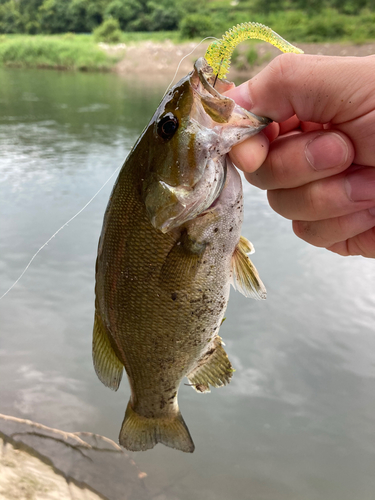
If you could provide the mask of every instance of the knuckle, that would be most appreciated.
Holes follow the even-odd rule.
[[[280,189],[267,190],[267,196],[269,204],[274,211],[280,215],[290,220],[294,218],[289,212],[289,208],[285,204],[285,195],[284,190]]]
[[[305,202],[309,220],[319,220],[324,218],[324,212],[326,201],[322,187],[322,182],[313,182],[306,185],[306,200]]]
[[[277,149],[275,149],[270,151],[267,160],[267,166],[269,170],[269,173],[273,188],[287,188],[290,181],[288,173],[289,169],[284,157],[282,154],[279,154]]]
[[[319,225],[313,222],[305,221],[293,221],[293,230],[297,237],[315,246],[320,247],[327,248],[332,242],[327,241],[324,234]]]
[[[278,200],[279,196],[278,190],[271,190],[267,191],[267,196],[268,202],[270,206],[275,212],[280,214],[281,215],[282,215],[279,210],[279,204]]]
[[[364,257],[371,258],[375,258],[375,226],[361,234],[347,240],[348,255],[360,255]]]
[[[289,80],[295,73],[298,62],[298,55],[293,53],[283,53],[274,58],[270,63],[269,68],[271,72],[278,76],[281,74],[282,80]]]
[[[348,247],[348,243],[347,240],[335,244],[329,247],[326,249],[341,256],[348,256],[350,255]]]
[[[252,185],[262,190],[266,190],[267,188],[266,183],[263,182],[261,173],[261,169],[258,169],[258,170],[252,173],[245,173],[244,175],[247,181]]]
[[[296,236],[305,241],[310,242],[311,237],[312,237],[316,236],[316,232],[313,227],[309,222],[303,221],[293,221],[293,230],[296,235]]]

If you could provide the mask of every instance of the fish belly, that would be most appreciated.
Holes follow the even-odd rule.
[[[177,397],[178,388],[183,377],[188,376],[191,384],[198,392],[207,392],[210,384],[217,387],[229,382],[233,370],[218,336],[229,296],[231,257],[239,237],[238,210],[242,210],[242,197],[240,192],[234,201],[222,211],[226,216],[218,217],[219,208],[196,221],[191,221],[179,230],[164,234],[153,228],[148,219],[142,201],[129,178],[114,188],[106,214],[98,252],[96,284],[96,305],[104,336],[118,361],[125,367],[131,388],[131,396],[120,436],[120,443],[129,449],[147,449],[159,442],[190,452],[195,447],[178,408]],[[204,238],[204,248],[199,251],[200,238]],[[191,251],[191,240],[199,249]]]

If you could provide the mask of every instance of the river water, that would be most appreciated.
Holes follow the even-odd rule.
[[[179,395],[180,408],[197,447],[193,454],[185,454],[160,445],[146,453],[129,453],[155,486],[154,500],[375,500],[375,261],[361,258],[343,258],[305,244],[293,235],[290,223],[271,211],[264,193],[245,184],[245,220],[243,232],[257,248],[253,260],[267,288],[267,301],[251,301],[233,290],[221,333],[236,371],[230,385],[203,396],[182,385]],[[0,295],[16,280],[33,254],[56,230],[82,208],[122,162],[158,104],[164,89],[126,80],[115,75],[0,69]],[[94,266],[102,219],[114,177],[91,204],[41,251],[17,286],[0,303],[0,412],[70,431],[91,431],[116,440],[129,396],[126,378],[116,394],[99,383],[92,366],[91,346],[94,294]]]

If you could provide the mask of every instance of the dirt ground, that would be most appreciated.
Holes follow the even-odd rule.
[[[113,52],[121,49],[124,53],[124,57],[116,66],[115,71],[121,75],[161,82],[168,82],[172,79],[180,62],[175,81],[191,71],[193,62],[199,57],[203,56],[210,42],[204,42],[198,48],[196,43],[192,42],[176,45],[168,41],[157,43],[148,41],[137,44],[114,46],[107,46],[106,50]],[[344,43],[306,44],[302,43],[297,45],[307,54],[350,56],[364,56],[375,54],[375,43],[356,45]],[[279,50],[267,43],[258,43],[257,48],[259,58],[263,63],[245,71],[238,71],[233,66],[228,76],[229,80],[244,81],[257,73],[273,58],[280,54]]]

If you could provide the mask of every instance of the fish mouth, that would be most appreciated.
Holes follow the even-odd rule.
[[[256,134],[272,122],[271,118],[256,115],[236,104],[234,100],[223,93],[235,87],[234,83],[224,79],[217,78],[211,67],[202,56],[195,63],[191,79],[192,86],[206,114],[213,121],[209,126],[207,118],[205,125],[215,130],[219,126],[223,128],[222,132],[226,132],[229,130],[235,131],[231,146],[240,142],[246,138]],[[201,113],[198,119],[202,119]]]
[[[143,193],[146,208],[150,222],[157,229],[164,233],[168,232],[195,218],[212,206],[219,197],[223,190],[226,179],[226,155],[233,146],[258,133],[272,121],[268,118],[257,116],[238,105],[222,93],[235,86],[231,82],[217,78],[204,58],[199,58],[195,63],[193,72],[178,83],[169,93],[169,100],[179,97],[178,108],[183,101],[183,91],[189,96],[189,109],[185,108],[179,124],[178,138],[174,144],[171,140],[165,147],[170,147],[174,154],[172,162],[164,165],[171,165],[172,170],[163,167],[163,174],[158,176],[156,172],[147,183]],[[167,95],[160,106],[164,114],[169,103]]]

